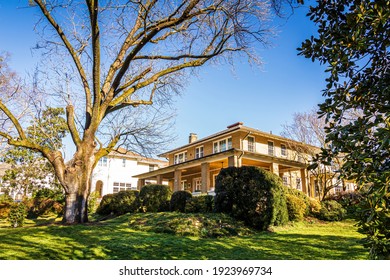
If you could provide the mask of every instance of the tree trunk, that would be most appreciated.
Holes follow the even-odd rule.
[[[95,158],[93,150],[89,152],[79,153],[76,152],[74,159],[69,162],[64,170],[63,183],[65,191],[65,207],[62,222],[67,224],[82,223],[88,222],[88,199],[90,192],[92,172],[93,172]]]

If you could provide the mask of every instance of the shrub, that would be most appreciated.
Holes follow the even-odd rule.
[[[114,213],[114,203],[113,205],[114,198],[114,194],[108,194],[103,196],[101,201],[96,211],[97,214],[102,215],[108,215],[112,213]]]
[[[209,213],[213,212],[214,196],[208,195],[198,195],[200,196],[195,196],[193,197],[187,202],[185,210],[186,213]]]
[[[12,203],[10,202],[0,202],[0,219],[4,219],[8,217],[9,213],[9,212],[11,208]]]
[[[55,190],[44,188],[34,192],[32,199],[25,202],[28,209],[28,218],[36,218],[43,215],[51,214],[62,215],[65,199],[64,195],[60,190]]]
[[[139,197],[141,202],[142,210],[145,212],[156,212],[169,211],[169,206],[172,193],[169,187],[165,185],[152,184],[150,185],[143,186],[140,192]]]
[[[188,201],[192,198],[192,194],[188,191],[177,191],[172,194],[170,202],[170,210],[172,211],[185,212],[186,205],[187,201]]]
[[[117,214],[121,215],[127,213],[131,213],[136,212],[138,211],[140,207],[139,196],[139,191],[135,190],[129,190],[127,191],[121,191],[115,194],[114,197],[114,213]]]
[[[309,215],[316,217],[318,216],[321,209],[321,204],[318,199],[313,198],[309,198]]]
[[[273,173],[264,170],[260,168],[249,166],[241,167],[230,167],[221,170],[216,179],[216,185],[215,190],[216,194],[215,201],[215,211],[229,214],[235,218],[243,221],[248,225],[258,229],[264,230],[273,225],[282,225],[288,221],[288,216],[285,193],[281,179]]]
[[[309,215],[310,211],[310,198],[303,192],[297,189],[292,188],[288,187],[285,187],[286,194],[290,194],[295,196],[304,201],[306,207],[304,215]]]
[[[15,203],[11,205],[11,206],[8,217],[8,220],[12,227],[21,227],[24,225],[24,221],[26,217],[27,213],[27,209],[24,203]]]
[[[342,206],[341,204],[334,200],[325,200],[321,202],[321,207],[320,211],[318,215],[318,218],[325,221],[339,221],[343,219],[345,217],[346,211]]]
[[[296,196],[292,194],[287,194],[286,197],[287,201],[287,206],[289,218],[292,221],[301,221],[307,212],[307,206],[304,200],[300,197]]]
[[[328,196],[326,200],[334,200],[341,204],[345,210],[346,210],[349,215],[355,216],[357,211],[358,205],[362,199],[364,197],[358,192],[342,192]]]
[[[127,191],[121,191],[115,194],[108,194],[103,197],[96,211],[97,214],[102,215],[107,215],[111,214],[120,215],[131,212],[137,212],[140,207],[139,195],[139,191],[135,190],[129,190]]]

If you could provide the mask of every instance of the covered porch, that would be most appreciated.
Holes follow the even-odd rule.
[[[293,172],[300,173],[302,184],[302,191],[308,194],[308,181],[306,167],[304,163],[293,161],[283,158],[244,151],[235,149],[231,149],[226,151],[209,155],[204,157],[188,161],[145,173],[137,175],[138,181],[138,189],[145,185],[146,180],[155,180],[157,184],[161,184],[166,180],[172,191],[187,190],[195,194],[213,192],[215,185],[215,179],[222,168],[234,166],[236,167],[245,166],[257,166],[274,173],[282,178],[286,174]]]

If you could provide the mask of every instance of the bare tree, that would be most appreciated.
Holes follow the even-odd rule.
[[[340,169],[342,162],[342,158],[338,157],[333,159],[332,162],[319,164],[313,164],[313,161],[321,151],[321,148],[326,148],[326,143],[325,139],[326,135],[325,130],[325,117],[319,117],[316,109],[312,109],[311,111],[302,113],[294,113],[292,123],[282,125],[283,129],[282,136],[303,143],[303,145],[299,145],[295,142],[292,141],[288,144],[295,153],[296,160],[304,161],[309,167],[308,177],[313,176],[315,177],[315,191],[321,200],[325,198],[332,189],[341,185],[344,191],[346,190],[346,186],[338,171]]]
[[[268,24],[271,13],[282,1],[269,1],[239,0],[208,0],[166,1],[146,0],[122,1],[118,0],[102,1],[105,5],[100,5],[98,0],[49,1],[35,0],[30,3],[43,16],[37,28],[41,33],[43,40],[37,43],[37,48],[46,50],[46,57],[55,57],[53,70],[40,74],[52,88],[51,100],[64,104],[68,128],[76,149],[72,159],[66,163],[61,152],[38,144],[28,137],[21,121],[15,114],[10,102],[1,96],[0,109],[11,131],[2,129],[0,135],[11,145],[28,148],[39,152],[53,165],[56,175],[66,193],[66,202],[63,222],[68,223],[87,222],[87,201],[90,190],[91,174],[99,159],[123,143],[146,147],[160,144],[158,131],[166,129],[165,124],[157,129],[152,126],[156,123],[166,124],[168,118],[158,113],[169,101],[175,91],[179,90],[188,75],[208,62],[230,61],[234,54],[243,54],[255,61],[253,43],[265,43],[270,31]],[[148,121],[140,121],[145,114],[149,114]],[[145,105],[159,110],[145,109]]]

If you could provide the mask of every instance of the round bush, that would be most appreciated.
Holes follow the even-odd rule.
[[[97,214],[102,215],[107,215],[111,214],[120,215],[127,213],[136,212],[140,209],[139,192],[136,190],[129,190],[127,191],[121,191],[117,193],[113,194],[108,194],[103,197],[96,211]]]
[[[209,213],[213,212],[214,196],[208,195],[198,195],[200,196],[195,196],[193,197],[187,202],[185,210],[186,213]]]
[[[287,187],[285,185],[284,189],[285,187],[286,194],[294,195],[294,196],[299,198],[299,199],[303,200],[306,206],[306,207],[304,215],[309,215],[310,211],[310,198],[303,192],[299,190],[293,188]]]
[[[281,179],[274,174],[257,167],[249,166],[231,167],[221,170],[216,179],[215,194],[216,192],[215,203],[215,211],[229,214],[235,218],[243,221],[248,225],[261,230],[265,230],[274,225],[280,225],[285,224],[288,220],[288,214],[284,189]]]
[[[142,210],[145,212],[156,212],[169,211],[170,200],[171,198],[172,192],[168,186],[164,185],[153,184],[142,187],[139,196],[141,202]]]
[[[186,205],[187,201],[188,201],[192,198],[192,194],[188,191],[177,191],[172,194],[170,202],[170,211],[186,212],[185,211]]]
[[[318,218],[325,221],[339,221],[343,219],[345,217],[346,211],[342,206],[341,204],[334,200],[326,200],[321,202],[321,209],[318,215]]]
[[[292,194],[287,194],[286,197],[287,201],[287,206],[289,218],[290,221],[302,221],[307,211],[307,206],[304,200],[301,198]]]
[[[96,211],[97,214],[102,215],[108,215],[112,213],[114,213],[113,203],[114,199],[114,194],[108,194],[103,196],[101,201]]]

